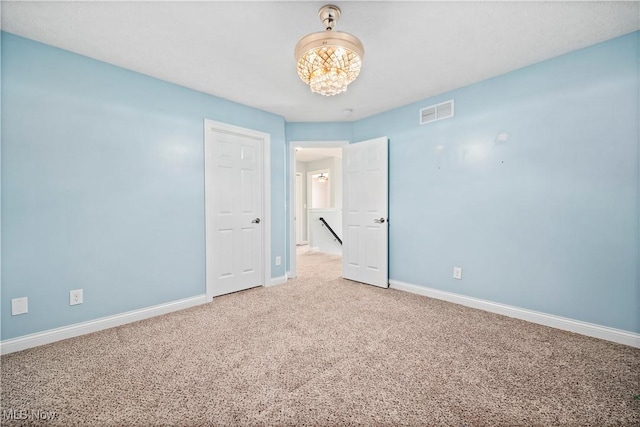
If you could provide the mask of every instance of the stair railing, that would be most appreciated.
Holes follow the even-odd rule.
[[[319,219],[322,223],[331,233],[338,242],[342,245],[342,241],[341,239],[335,232],[322,216]]]

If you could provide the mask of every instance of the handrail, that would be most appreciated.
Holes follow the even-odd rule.
[[[323,225],[327,227],[327,228],[332,234],[338,242],[342,245],[342,241],[327,222],[325,220],[322,216],[318,219],[323,223]]]

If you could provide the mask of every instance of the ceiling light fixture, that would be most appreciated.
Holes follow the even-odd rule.
[[[319,18],[325,27],[326,31],[309,34],[299,40],[295,48],[295,56],[297,63],[297,72],[301,79],[310,86],[311,91],[326,96],[332,96],[346,91],[349,84],[357,78],[360,72],[364,50],[362,43],[358,38],[350,34],[332,30],[342,13],[336,5],[324,5],[318,12]]]
[[[327,178],[329,177],[323,174],[325,173],[321,173],[320,175],[315,178],[317,182],[322,184],[327,182],[329,178]]]

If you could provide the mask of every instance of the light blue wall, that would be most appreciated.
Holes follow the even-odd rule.
[[[638,84],[639,32],[354,123],[286,123],[282,118],[7,34],[2,32],[2,226],[2,340],[204,293],[204,212],[202,138],[204,117],[271,133],[272,143],[272,257],[288,254],[289,213],[281,209],[288,200],[288,142],[304,140],[363,140],[383,135],[390,136],[390,276],[395,279],[640,333],[640,224],[640,158],[638,120]],[[456,118],[424,126],[417,125],[418,108],[451,98],[456,102]],[[10,317],[10,299],[29,295],[29,315]],[[85,289],[85,304],[69,308],[67,291],[76,287]],[[464,267],[463,281],[450,278],[454,264]],[[512,135],[505,145],[495,145],[495,136],[502,131]],[[283,275],[286,267],[271,265],[273,278]]]
[[[284,118],[168,83],[6,33],[2,33],[2,231],[2,340],[205,293],[203,118],[207,118],[270,133],[271,137],[272,205],[272,258],[285,255],[285,127]],[[29,314],[10,316],[11,298],[29,296]],[[83,287],[85,303],[71,308],[68,304],[69,290]],[[285,275],[284,266],[271,265],[273,277]]]
[[[640,333],[639,250],[639,73],[639,32],[622,37],[420,102],[353,123],[353,140],[358,141],[385,135],[390,138],[390,278],[402,281]],[[419,108],[455,98],[455,118],[422,126],[417,125]],[[507,132],[511,137],[504,145],[495,145],[496,134]],[[452,267],[463,266],[463,281],[452,279]]]

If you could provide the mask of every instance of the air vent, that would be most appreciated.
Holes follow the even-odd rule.
[[[420,109],[420,125],[425,124],[439,120],[449,118],[454,116],[454,100],[450,100],[448,101]]]

